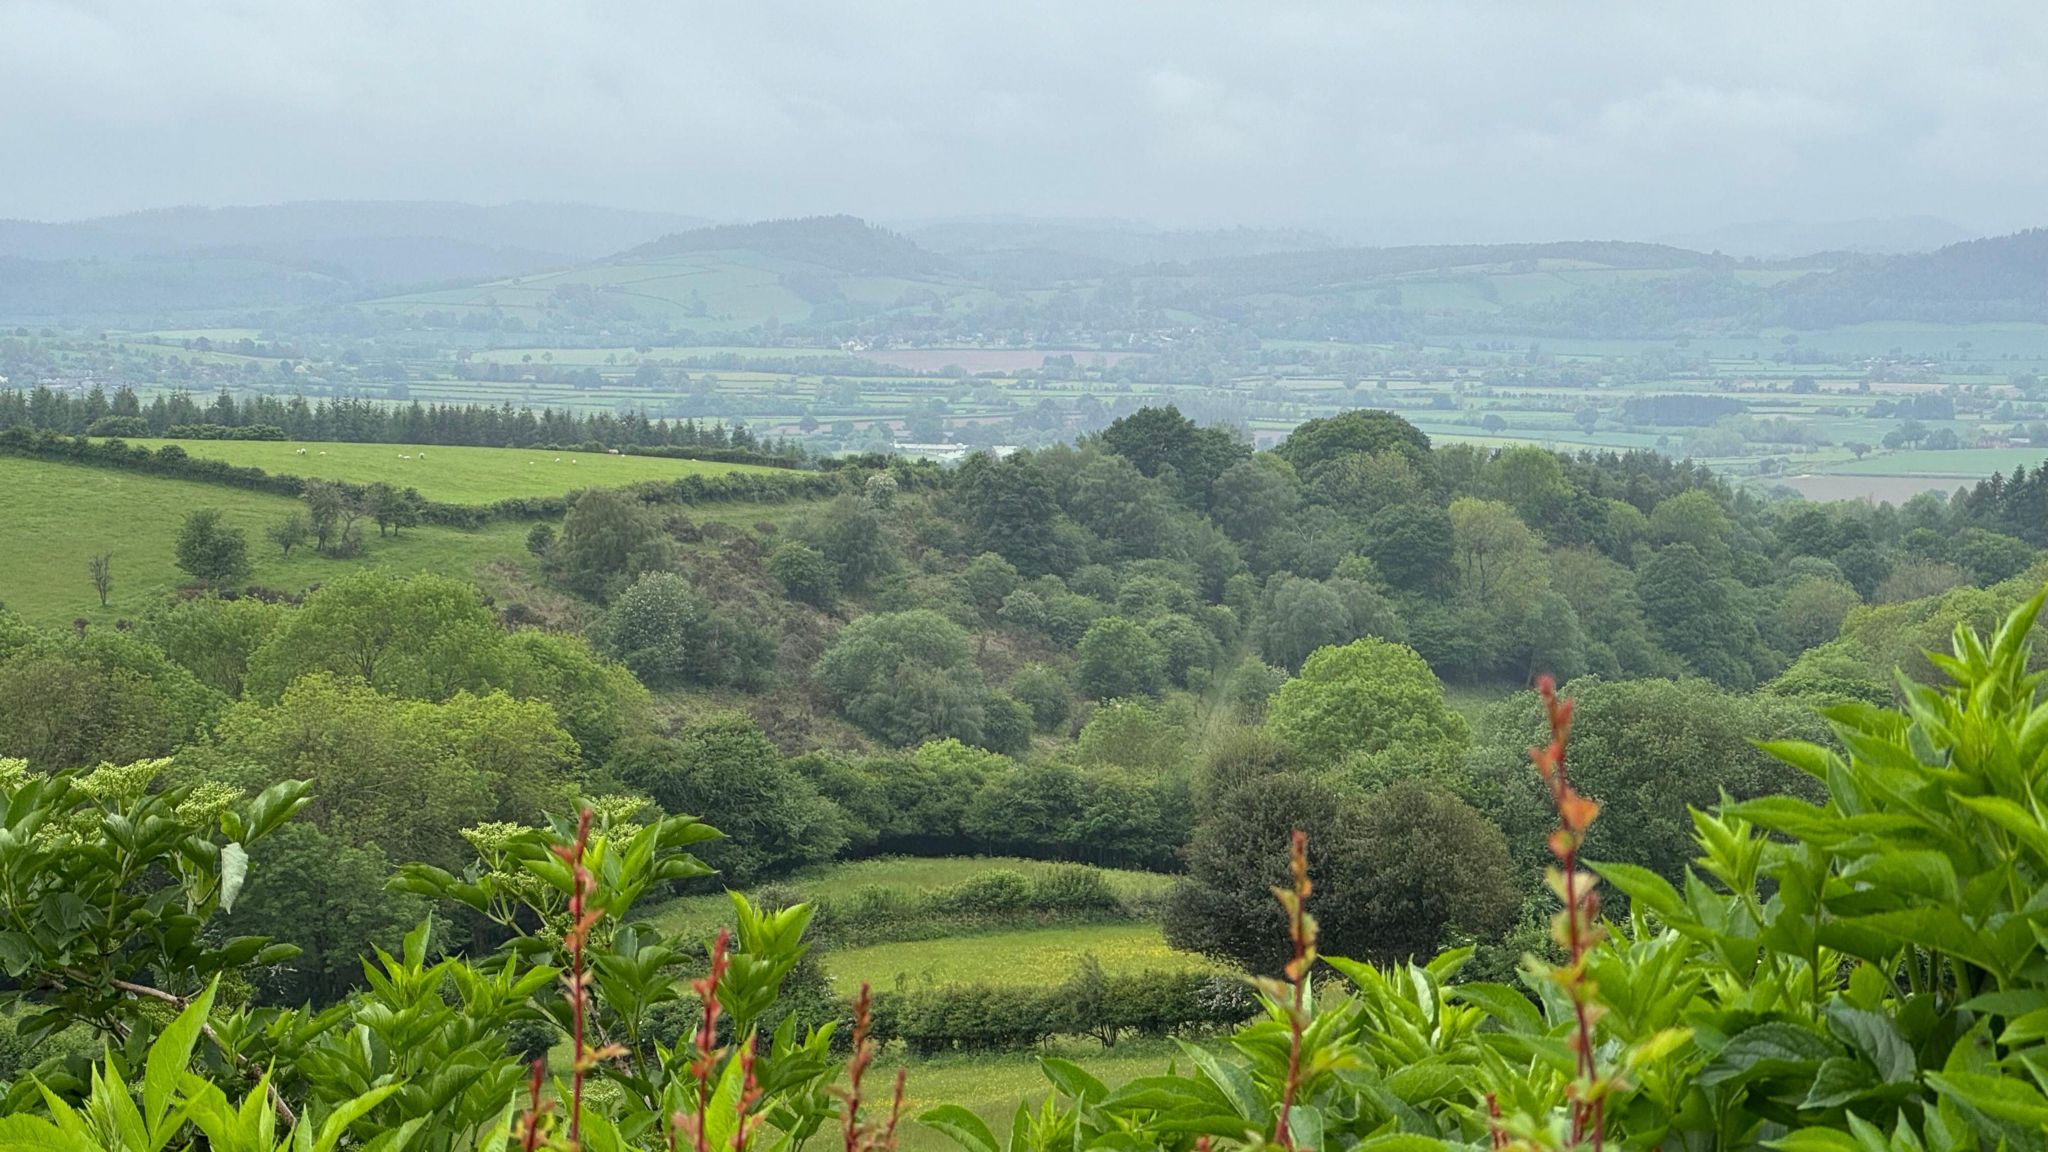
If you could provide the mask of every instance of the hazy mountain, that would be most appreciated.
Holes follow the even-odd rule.
[[[267,262],[362,284],[395,284],[492,278],[577,263],[705,222],[696,218],[583,205],[526,203],[484,206],[447,202],[324,201],[227,208],[179,207],[64,223],[0,221],[0,256],[46,261],[182,258]]]
[[[1824,252],[1845,252],[1869,254],[1899,254],[1929,251],[1975,237],[1977,233],[1952,222],[1932,216],[1901,217],[1819,222],[1776,220],[1743,223],[1662,237],[1662,241],[1678,247],[1763,259],[1783,259]]]
[[[2048,313],[2048,229],[2034,229],[2007,236],[1966,241],[1923,254],[1856,259],[1825,275],[1809,276],[1781,287],[1780,321],[1799,327],[1817,327],[1873,320],[1905,320],[1964,323],[2039,319]]]
[[[1032,253],[1080,258],[1068,267],[1178,263],[1237,256],[1247,256],[1333,247],[1337,242],[1323,233],[1291,229],[1240,228],[1196,230],[1169,230],[1128,221],[1082,221],[999,218],[932,222],[907,228],[906,235],[927,249],[963,258]]]
[[[615,259],[626,262],[695,253],[726,251],[745,252],[855,275],[917,275],[950,269],[950,262],[903,236],[851,216],[841,215],[765,221],[751,224],[717,226],[672,234],[620,253]]]

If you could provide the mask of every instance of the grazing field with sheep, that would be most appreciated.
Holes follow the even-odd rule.
[[[578,489],[744,471],[775,472],[774,468],[703,461],[565,451],[372,443],[140,439],[131,441],[154,448],[175,442],[192,457],[219,459],[238,466],[254,466],[271,473],[416,488],[426,499],[461,504],[485,504],[508,498],[559,496]]]

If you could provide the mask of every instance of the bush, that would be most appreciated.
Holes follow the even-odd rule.
[[[242,530],[224,525],[220,511],[213,509],[200,509],[187,513],[176,542],[177,565],[198,582],[218,586],[236,583],[247,579],[250,569],[245,535]]]
[[[623,745],[609,767],[617,779],[649,796],[668,813],[697,816],[731,838],[707,845],[699,855],[721,871],[727,885],[743,884],[835,858],[847,843],[846,821],[836,806],[789,766],[751,719],[737,713],[716,716],[687,728],[676,739],[642,738]]]
[[[770,556],[767,563],[767,572],[781,584],[786,595],[791,599],[829,610],[837,598],[838,580],[836,566],[819,550],[801,542],[791,541],[780,544]]]
[[[1504,838],[1497,827],[1462,802],[1410,782],[1365,798],[1294,773],[1258,777],[1214,802],[1186,850],[1188,873],[1169,896],[1165,919],[1167,939],[1176,946],[1233,961],[1257,973],[1277,972],[1288,958],[1287,924],[1271,891],[1287,882],[1286,844],[1297,828],[1307,834],[1315,891],[1308,908],[1318,920],[1326,953],[1390,963],[1431,955],[1455,934],[1493,938],[1510,928],[1521,899]]]
[[[1079,664],[1075,680],[1083,695],[1097,700],[1157,694],[1166,684],[1166,650],[1137,623],[1123,617],[1111,616],[1100,619],[1090,626],[1078,645]]]
[[[863,616],[844,629],[816,666],[817,679],[839,704],[847,719],[876,737],[902,747],[945,736],[976,744],[983,739],[983,695],[980,677],[972,661],[965,630],[935,611],[923,609]]]
[[[549,550],[548,560],[560,583],[571,591],[599,601],[607,601],[643,574],[667,568],[673,557],[673,547],[644,507],[615,490],[598,488],[582,492],[565,518],[559,538]]]
[[[1094,1037],[1110,1046],[1126,1034],[1162,1037],[1234,1025],[1250,1017],[1257,1007],[1232,979],[1200,973],[1154,972],[1106,976],[1092,957],[1085,957],[1075,974],[1056,987],[1018,987],[976,984],[877,995],[875,1005],[877,1041],[901,1040],[914,1055],[926,1056],[944,1052],[1010,1050],[1033,1047],[1056,1036]]]
[[[936,903],[942,911],[971,914],[996,914],[1017,912],[1031,905],[1034,892],[1030,880],[1022,873],[1009,869],[993,869],[981,873],[947,890],[944,899]]]
[[[1001,692],[990,692],[982,698],[983,723],[979,746],[1008,755],[1017,755],[1030,749],[1035,717],[1028,707],[1011,695]]]
[[[1071,693],[1064,677],[1044,664],[1032,663],[1019,668],[1009,684],[1009,693],[1029,710],[1033,724],[1040,732],[1057,733],[1066,723],[1072,711]]]
[[[149,432],[147,421],[139,416],[104,416],[93,422],[87,429],[87,435],[97,437],[146,437]]]

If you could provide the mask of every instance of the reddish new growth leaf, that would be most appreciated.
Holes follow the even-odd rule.
[[[1610,1085],[1602,1081],[1596,1062],[1595,1026],[1602,1012],[1595,985],[1586,975],[1586,957],[1600,940],[1598,893],[1592,876],[1580,870],[1578,857],[1588,830],[1600,812],[1598,803],[1573,789],[1566,765],[1566,750],[1573,714],[1572,702],[1559,699],[1554,680],[1546,674],[1537,684],[1550,731],[1549,743],[1531,750],[1532,760],[1550,790],[1559,825],[1548,838],[1548,847],[1558,863],[1548,871],[1547,880],[1564,905],[1553,920],[1552,935],[1567,957],[1567,964],[1550,972],[1574,1008],[1574,1028],[1569,1041],[1576,1060],[1576,1076],[1571,1086],[1571,1138],[1574,1145],[1589,1142],[1597,1152],[1604,1142],[1604,1099]]]
[[[1313,889],[1308,873],[1305,833],[1297,829],[1292,832],[1290,847],[1291,887],[1273,890],[1287,912],[1293,953],[1285,969],[1290,991],[1289,1015],[1290,1029],[1290,1055],[1274,1141],[1289,1152],[1295,1152],[1296,1147],[1291,1131],[1291,1116],[1301,1083],[1301,1061],[1305,1030],[1308,1023],[1307,1000],[1308,977],[1316,959],[1316,924],[1305,908]]]
[[[896,1132],[905,1102],[906,1072],[900,1068],[896,1074],[890,1113],[886,1121],[879,1124],[862,1121],[860,1115],[863,1104],[863,1081],[877,1051],[870,1038],[872,1019],[871,987],[864,981],[855,1001],[852,1052],[848,1064],[849,1087],[841,1093],[843,1101],[842,1118],[843,1152],[895,1152],[897,1139]]]
[[[705,975],[693,981],[691,986],[701,1005],[700,1021],[692,1041],[692,1055],[689,1072],[696,1085],[697,1105],[694,1115],[678,1111],[671,1119],[671,1130],[689,1132],[694,1152],[709,1152],[706,1116],[714,1090],[714,1080],[723,1049],[716,1044],[718,1021],[722,1011],[718,989],[729,968],[730,929],[722,927],[713,943],[709,967]],[[745,1122],[746,1113],[759,1095],[753,1077],[754,1050],[751,1040],[741,1057],[746,1080],[739,1105],[741,1121],[735,1128],[733,1149],[739,1151],[752,1126]]]

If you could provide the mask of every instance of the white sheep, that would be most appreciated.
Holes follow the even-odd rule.
[[[296,450],[296,455],[302,457],[306,456],[309,451],[305,448],[301,447]]]
[[[577,464],[577,461],[573,458],[569,461],[572,465],[572,466]]]
[[[399,459],[407,461],[411,460],[413,458],[409,455],[405,454],[399,454]]]

